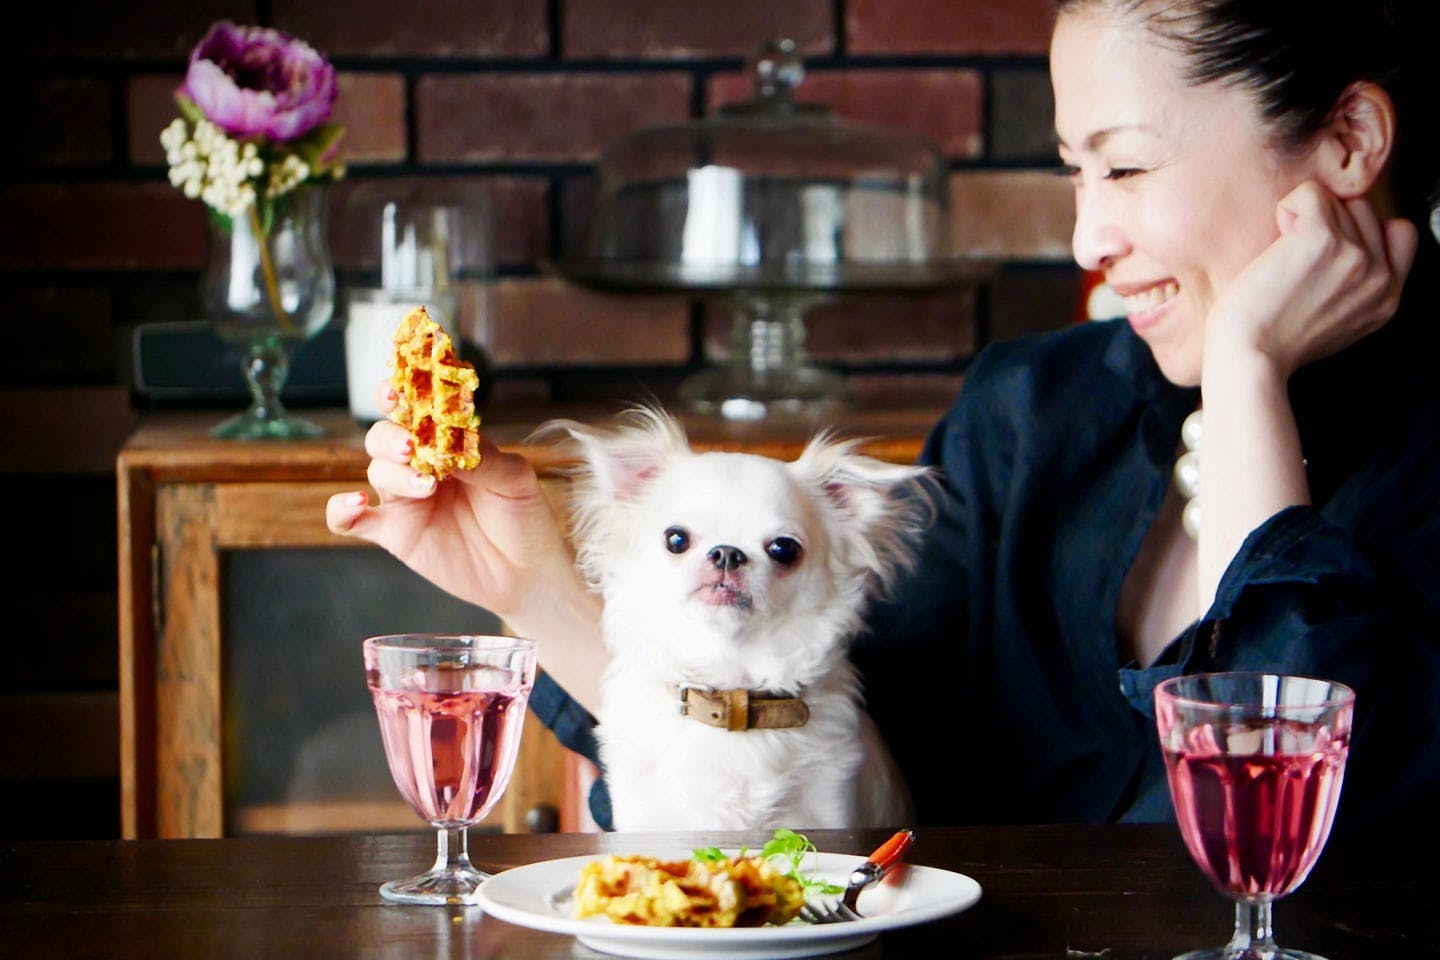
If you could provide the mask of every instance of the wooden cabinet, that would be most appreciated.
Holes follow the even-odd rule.
[[[364,430],[343,411],[306,411],[328,431],[320,440],[287,442],[214,441],[206,436],[216,414],[174,413],[145,416],[118,456],[120,743],[122,833],[124,837],[215,837],[227,834],[225,768],[227,739],[245,735],[233,729],[224,694],[225,644],[222,609],[224,558],[228,552],[324,548],[376,550],[362,541],[330,534],[323,520],[328,496],[365,486]],[[584,820],[578,786],[585,771],[532,716],[526,723],[519,770],[488,825],[509,832],[527,831],[527,818],[558,810],[560,829],[578,829]],[[914,459],[938,408],[874,411],[838,419],[846,434],[868,437],[866,453],[903,463]],[[734,424],[706,419],[686,421],[696,447],[743,450],[792,459],[813,430],[805,423]],[[387,828],[415,822],[396,796],[386,810],[364,805],[313,810],[279,818],[260,812],[250,821],[255,832]],[[528,455],[559,498],[558,461],[550,448],[527,446],[524,439],[539,422],[553,415],[595,420],[612,414],[609,408],[485,412],[485,430],[499,445]]]

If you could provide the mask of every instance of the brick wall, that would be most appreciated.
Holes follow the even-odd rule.
[[[175,115],[172,97],[190,47],[217,16],[274,24],[307,39],[335,61],[342,79],[337,118],[346,125],[350,176],[331,199],[338,205],[354,185],[375,179],[464,178],[488,195],[497,213],[500,270],[491,347],[501,373],[544,396],[590,375],[597,385],[694,368],[715,338],[697,334],[704,319],[678,301],[641,303],[591,295],[545,272],[586,210],[588,177],[602,149],[621,133],[641,126],[681,121],[749,94],[743,61],[766,36],[795,38],[810,70],[800,94],[850,117],[915,128],[940,146],[949,164],[958,243],[1005,259],[1007,268],[979,291],[929,302],[868,303],[831,308],[811,323],[816,357],[875,383],[903,381],[905,374],[957,376],[979,343],[1065,321],[1075,279],[1068,262],[1069,188],[1051,177],[1049,91],[1044,62],[1051,0],[684,0],[423,0],[417,3],[202,2],[180,13],[153,1],[130,7],[57,5],[22,50],[17,99],[7,101],[27,135],[10,152],[18,170],[0,198],[0,259],[8,302],[34,321],[71,327],[82,318],[89,350],[81,377],[88,383],[125,383],[122,351],[97,346],[137,322],[197,316],[192,280],[202,253],[202,208],[166,185],[158,131]],[[47,383],[67,373],[11,364],[6,373]],[[895,323],[913,308],[918,321]]]
[[[139,323],[199,317],[195,287],[203,246],[203,208],[167,185],[158,133],[175,114],[171,97],[192,46],[215,18],[273,25],[302,36],[331,58],[341,73],[338,119],[347,126],[348,177],[331,201],[367,181],[461,178],[485,192],[495,209],[499,266],[489,347],[501,377],[495,400],[666,389],[721,346],[724,317],[678,300],[623,298],[582,290],[546,272],[584,215],[595,160],[616,135],[640,126],[683,120],[749,94],[742,64],[760,40],[780,35],[795,39],[808,65],[800,98],[824,102],[844,116],[912,127],[944,151],[959,245],[1001,259],[1002,268],[977,289],[918,299],[890,299],[828,305],[810,319],[810,352],[847,375],[862,399],[953,394],[975,349],[991,340],[1064,324],[1072,314],[1078,278],[1068,255],[1071,206],[1068,183],[1051,175],[1050,96],[1044,61],[1052,0],[556,0],[416,0],[412,2],[281,0],[105,4],[89,1],[31,7],[32,24],[7,36],[7,130],[6,171],[0,189],[0,297],[12,346],[0,360],[0,397],[6,419],[0,485],[10,504],[37,504],[18,524],[28,564],[41,582],[5,589],[9,609],[45,640],[79,640],[79,652],[65,669],[43,656],[0,684],[0,711],[25,712],[24,697],[87,695],[90,714],[104,715],[114,696],[114,576],[113,457],[133,421],[128,333]],[[113,738],[103,735],[54,774],[109,782],[114,770]],[[0,751],[0,781],[24,780],[42,766],[35,743]]]

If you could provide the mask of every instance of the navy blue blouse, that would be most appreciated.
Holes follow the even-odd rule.
[[[921,459],[941,470],[942,507],[915,572],[873,610],[852,655],[865,681],[867,706],[910,783],[922,824],[1167,820],[1173,816],[1153,722],[1153,686],[1178,672],[1255,669],[1339,679],[1357,689],[1356,723],[1336,831],[1357,830],[1440,809],[1440,391],[1437,387],[1437,251],[1427,241],[1412,273],[1399,314],[1379,331],[1349,349],[1299,371],[1290,382],[1314,506],[1284,509],[1252,532],[1225,573],[1212,607],[1147,666],[1119,660],[1116,615],[1121,584],[1161,506],[1178,448],[1181,421],[1199,402],[1198,390],[1170,385],[1126,322],[1104,321],[991,345],[977,357],[955,404],[930,435]],[[531,704],[566,744],[594,758],[593,719],[554,685],[542,680]],[[603,788],[591,795],[597,823],[609,824]]]

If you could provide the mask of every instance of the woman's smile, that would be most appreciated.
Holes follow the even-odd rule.
[[[1128,320],[1137,333],[1142,333],[1159,323],[1162,318],[1170,312],[1170,308],[1181,290],[1174,280],[1168,280],[1129,292],[1125,292],[1133,289],[1122,284],[1111,283],[1112,288],[1120,296],[1125,307]]]

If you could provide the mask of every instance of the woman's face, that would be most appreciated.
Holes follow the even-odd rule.
[[[1276,203],[1309,176],[1306,159],[1282,154],[1272,146],[1250,92],[1222,84],[1186,85],[1183,58],[1141,24],[1109,11],[1102,2],[1060,16],[1052,38],[1050,57],[1061,159],[1073,169],[1077,216],[1073,239],[1074,258],[1086,269],[1103,271],[1108,284],[1124,299],[1132,328],[1149,346],[1166,378],[1190,387],[1200,382],[1206,315],[1237,273],[1277,237]]]

